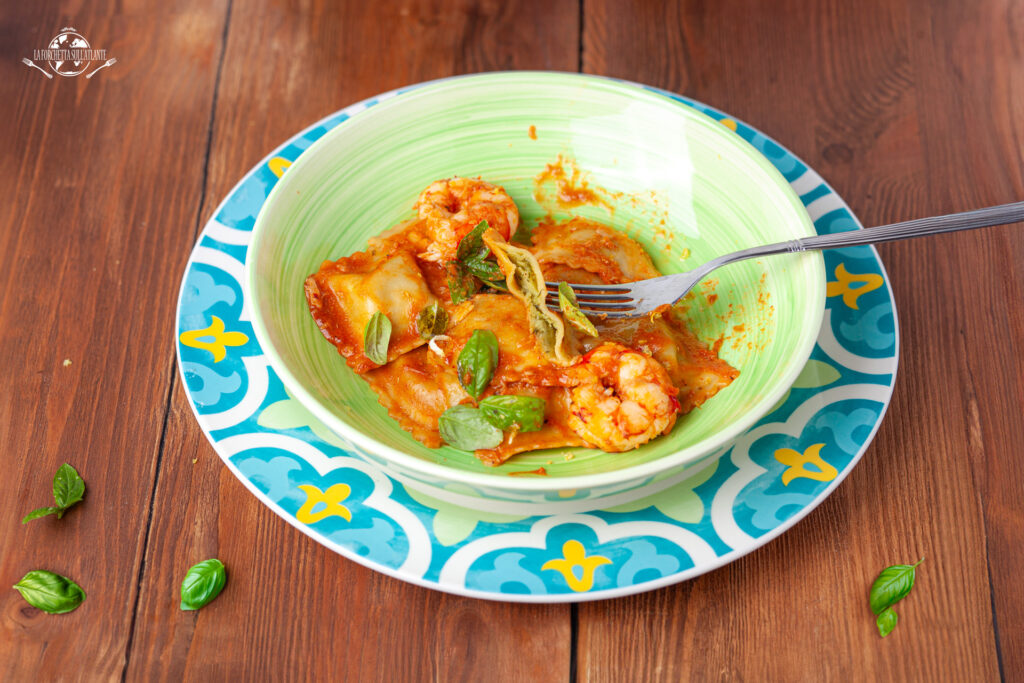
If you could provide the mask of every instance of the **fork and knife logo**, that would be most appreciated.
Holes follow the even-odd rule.
[[[117,58],[107,58],[105,50],[93,49],[82,34],[72,27],[65,27],[49,42],[46,48],[34,50],[33,58],[23,57],[21,61],[27,66],[38,70],[48,79],[52,79],[54,74],[66,77],[77,76],[88,71],[85,75],[86,79],[91,79],[99,70],[112,66],[117,62]],[[49,69],[44,68],[39,64],[45,64]],[[97,62],[101,63],[93,68]]]

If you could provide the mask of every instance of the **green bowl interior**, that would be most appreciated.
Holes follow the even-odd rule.
[[[318,331],[305,305],[302,283],[326,259],[335,259],[364,248],[368,238],[413,215],[412,206],[419,192],[433,180],[454,175],[479,176],[506,187],[529,226],[552,208],[534,201],[535,176],[560,153],[574,160],[593,185],[614,192],[610,208],[587,206],[573,211],[622,228],[646,247],[663,274],[685,271],[715,256],[746,247],[814,234],[809,218],[789,186],[768,161],[732,131],[692,109],[637,86],[571,74],[511,73],[458,78],[424,86],[382,103],[344,123],[306,151],[284,175],[259,216],[249,256],[249,300],[254,322],[266,353],[287,384],[331,428],[343,435],[370,437],[382,455],[390,449],[445,466],[455,480],[461,472],[503,474],[545,466],[549,479],[613,472],[684,452],[691,461],[719,446],[767,412],[806,362],[819,326],[824,297],[824,271],[819,254],[788,255],[738,263],[719,270],[689,301],[687,312],[696,334],[708,342],[722,339],[720,355],[742,372],[735,382],[701,408],[681,418],[671,433],[628,453],[608,454],[589,449],[560,449],[521,455],[499,468],[484,467],[470,454],[450,448],[427,449],[402,430],[378,403],[376,396]],[[535,125],[536,140],[527,133]]]

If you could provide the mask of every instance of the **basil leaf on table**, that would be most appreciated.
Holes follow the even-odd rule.
[[[877,616],[876,623],[880,637],[886,637],[895,627],[898,620],[898,614],[890,607],[884,610]]]
[[[181,610],[186,611],[202,608],[216,598],[223,589],[226,582],[226,571],[223,563],[216,559],[209,559],[193,565],[188,571],[181,585]]]
[[[923,562],[923,558],[913,565],[895,565],[883,569],[872,585],[869,596],[869,600],[872,611],[877,615],[904,598],[910,591],[914,583],[916,567]]]
[[[61,509],[57,516],[62,517],[63,511],[72,505],[82,500],[85,489],[84,481],[75,469],[65,462],[58,468],[53,481],[53,494],[56,505]]]
[[[364,355],[377,365],[385,365],[387,361],[388,349],[392,328],[390,320],[378,310],[371,317],[364,330]]]
[[[487,421],[480,409],[465,405],[456,405],[446,410],[440,417],[438,421],[439,432],[443,440],[453,447],[462,450],[471,451],[496,447],[504,440],[502,431]]]
[[[73,467],[64,462],[58,469],[54,476],[53,483],[53,495],[56,506],[50,507],[43,507],[32,511],[22,519],[22,524],[55,513],[60,520],[68,508],[81,501],[84,495],[85,487],[84,481]]]
[[[510,395],[493,395],[481,400],[479,407],[485,418],[493,425],[503,430],[515,428],[522,432],[538,431],[543,425],[546,406],[546,401],[542,398],[530,396]]]
[[[86,597],[85,593],[74,581],[55,573],[44,570],[34,570],[27,573],[14,587],[30,605],[50,614],[60,614],[72,611],[82,604]]]
[[[574,291],[565,281],[559,283],[558,288],[558,295],[560,308],[566,320],[574,327],[581,332],[589,336],[594,337],[598,337],[598,332],[593,324],[586,316],[579,307],[577,298]]]
[[[499,360],[499,350],[497,337],[492,331],[484,329],[474,331],[458,356],[456,367],[459,381],[468,394],[475,399],[479,397],[490,383]]]
[[[422,338],[428,340],[435,336],[443,333],[447,327],[448,321],[448,316],[445,310],[440,306],[438,302],[434,302],[421,310],[416,319],[416,325],[417,331]]]

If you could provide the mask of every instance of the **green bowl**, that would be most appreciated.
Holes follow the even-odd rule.
[[[825,279],[820,253],[802,253],[742,262],[719,269],[689,303],[687,315],[696,334],[710,343],[721,340],[720,355],[740,371],[739,379],[700,408],[680,418],[672,432],[628,453],[609,454],[590,449],[560,449],[520,455],[499,468],[486,467],[471,454],[450,448],[428,449],[417,442],[386,414],[374,394],[321,335],[307,310],[302,283],[323,262],[363,249],[368,238],[409,217],[417,194],[433,180],[456,175],[480,177],[505,186],[529,226],[553,208],[534,199],[535,177],[560,154],[575,161],[592,186],[607,189],[607,206],[584,206],[573,212],[615,225],[643,243],[663,274],[685,271],[713,257],[742,248],[816,234],[806,211],[781,174],[757,151],[728,128],[689,107],[633,84],[576,74],[513,72],[469,76],[423,85],[372,107],[338,126],[304,152],[278,181],[258,217],[248,255],[245,295],[258,341],[289,391],[359,456],[376,463],[399,480],[454,503],[505,511],[522,504],[581,510],[638,498],[678,481],[689,467],[723,452],[731,441],[767,413],[794,381],[813,348],[823,314]],[[548,476],[509,476],[510,472],[535,470],[543,465]]]

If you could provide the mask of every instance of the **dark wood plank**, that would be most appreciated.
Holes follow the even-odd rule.
[[[1010,576],[1020,556],[1022,464],[1014,456],[1024,435],[1021,416],[1021,264],[1024,235],[1018,227],[890,245],[882,249],[897,297],[902,339],[900,378],[888,416],[863,463],[825,504],[785,536],[735,564],[682,586],[621,601],[580,606],[579,678],[608,681],[629,670],[646,679],[943,679],[992,680],[1003,671],[1008,679],[1020,678],[1022,593]],[[900,6],[882,1],[855,4],[835,2],[636,4],[627,12],[617,3],[590,0],[584,7],[584,69],[676,89],[731,112],[779,139],[823,173],[868,225],[1024,198],[1020,175],[1021,106],[1020,9],[1007,2],[972,3],[969,9]],[[866,604],[867,590],[878,569],[925,554],[928,558],[893,636],[880,640]],[[1000,625],[998,644],[993,625],[993,605]]]
[[[128,674],[128,679],[254,679],[479,680],[486,679],[565,680],[570,670],[570,609],[566,606],[533,607],[493,603],[447,596],[387,578],[337,556],[278,519],[235,480],[204,439],[178,386],[172,402]],[[204,219],[243,173],[278,144],[313,121],[354,101],[398,86],[456,73],[503,68],[576,69],[579,22],[575,3],[529,1],[505,3],[436,2],[395,8],[373,3],[315,4],[266,2],[233,7],[218,101]],[[187,615],[178,610],[177,591],[184,571],[194,560],[218,555],[230,569],[229,587],[211,608]],[[530,30],[523,30],[522,17],[531,17]]]
[[[174,299],[195,221],[213,82],[212,64],[224,17],[224,2],[187,2],[173,15],[163,16],[155,3],[129,16],[116,13],[118,2],[70,8],[48,3],[6,3],[3,14],[0,68],[0,130],[4,130],[0,220],[0,439],[0,476],[8,491],[0,502],[5,530],[0,535],[0,576],[7,587],[29,570],[42,567],[68,575],[81,584],[89,597],[74,613],[53,617],[28,606],[15,591],[4,588],[0,598],[0,678],[5,680],[118,679],[124,667],[160,437],[172,374],[170,344]],[[120,62],[91,79],[54,77],[51,81],[20,63],[72,20],[96,48],[104,48]],[[52,473],[65,460],[77,467],[87,482],[86,500],[58,521],[51,517],[20,525],[24,513],[50,502]]]

